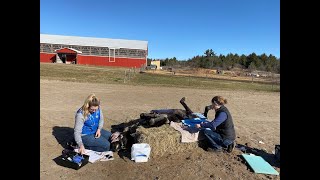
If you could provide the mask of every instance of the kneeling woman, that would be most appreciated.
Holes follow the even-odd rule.
[[[235,136],[236,138],[235,130],[232,117],[228,109],[224,106],[227,102],[227,100],[220,96],[215,96],[212,100],[212,105],[210,108],[215,110],[215,118],[213,121],[196,125],[197,128],[203,128],[203,132],[211,146],[210,148],[215,152],[220,151],[224,149],[228,152],[230,152],[234,149],[235,145]]]
[[[92,150],[100,152],[109,151],[110,149],[110,140],[111,132],[102,129],[104,122],[103,114],[100,107],[100,100],[93,94],[88,96],[83,105],[76,113],[75,117],[74,136],[76,142],[79,148],[79,151],[82,155],[86,149]]]

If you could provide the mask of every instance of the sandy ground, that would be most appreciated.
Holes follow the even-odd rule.
[[[237,80],[250,82],[254,81],[255,82],[272,82],[276,84],[280,84],[280,79],[279,75],[274,75],[274,77],[258,77],[246,76],[242,75],[242,76],[237,75],[236,76],[234,71],[225,71],[225,75],[221,75],[214,73],[213,74],[211,70],[202,69],[197,71],[195,70],[190,71],[177,69],[175,75],[178,76],[187,76],[204,77],[218,79],[233,80],[237,81]],[[171,72],[164,70],[148,70],[147,73],[160,74],[172,75],[172,72]]]
[[[149,111],[153,109],[176,108],[182,108],[179,101],[184,95],[188,105],[196,112],[203,112],[204,106],[210,104],[211,97],[218,95],[226,97],[229,102],[228,107],[233,116],[237,134],[237,144],[247,144],[250,148],[264,149],[270,158],[276,144],[280,144],[280,93],[239,91],[224,91],[191,89],[181,88],[151,87],[120,85],[80,83],[45,80],[40,80],[40,179],[47,179],[247,179],[280,179],[280,176],[257,174],[253,173],[240,157],[241,151],[236,148],[231,154],[225,153],[219,154],[207,152],[200,148],[195,149],[194,151],[182,154],[169,154],[163,157],[151,159],[146,163],[136,163],[127,159],[121,159],[116,153],[114,161],[100,162],[86,165],[78,171],[59,166],[52,160],[60,155],[64,144],[72,134],[75,112],[82,104],[87,95],[93,92],[101,98],[103,111],[106,118],[104,128],[110,130],[110,126],[128,120],[138,118],[140,113]],[[280,164],[275,162],[274,167],[280,173]],[[214,117],[214,112],[209,112],[209,118]],[[257,143],[262,140],[265,144]]]

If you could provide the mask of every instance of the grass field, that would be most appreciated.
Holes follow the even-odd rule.
[[[40,78],[43,79],[57,80],[77,82],[90,82],[94,83],[115,84],[123,84],[138,85],[151,86],[174,87],[179,87],[207,89],[237,90],[250,90],[261,91],[280,92],[280,85],[274,85],[265,83],[255,82],[246,82],[234,80],[217,79],[201,77],[187,76],[182,76],[168,75],[149,73],[139,73],[138,70],[134,73],[130,73],[130,81],[127,73],[125,81],[125,71],[128,72],[128,68],[108,67],[87,66],[83,65],[70,65],[62,64],[40,63]]]

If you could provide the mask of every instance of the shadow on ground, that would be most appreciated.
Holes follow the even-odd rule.
[[[59,144],[64,148],[66,149],[70,147],[69,146],[68,147],[67,142],[73,142],[74,140],[74,132],[73,128],[67,127],[54,126],[53,129],[52,134],[56,139]]]
[[[246,145],[241,144],[237,144],[236,148],[243,149],[242,152],[246,153],[250,153],[255,155],[260,156],[272,166],[279,168],[280,168],[280,161],[276,159],[275,155],[273,154],[267,153],[266,151],[251,147],[250,147]],[[241,155],[238,156],[241,157],[243,159]]]

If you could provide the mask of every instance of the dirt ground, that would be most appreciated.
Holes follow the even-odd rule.
[[[237,135],[237,144],[244,145],[264,151],[270,162],[280,173],[280,164],[275,162],[272,155],[275,145],[280,143],[280,93],[244,91],[225,91],[159,87],[151,87],[119,85],[66,82],[40,79],[40,179],[171,179],[277,179],[281,176],[258,174],[253,173],[240,157],[241,151],[237,148],[231,154],[225,153],[219,154],[208,152],[198,148],[191,152],[180,154],[169,154],[163,157],[151,159],[145,163],[136,163],[126,158],[122,159],[115,153],[115,159],[111,161],[88,164],[78,171],[59,166],[52,160],[61,154],[64,144],[72,135],[75,111],[81,106],[85,98],[92,92],[101,98],[102,109],[106,118],[104,128],[110,130],[111,125],[138,118],[141,112],[148,112],[153,109],[178,108],[183,108],[178,101],[185,95],[187,103],[194,112],[203,112],[203,108],[210,103],[211,98],[216,95],[221,95],[228,99],[227,106],[233,116]],[[209,118],[214,118],[214,112],[209,111]],[[265,143],[260,145],[259,140]]]
[[[218,79],[241,81],[253,82],[251,81],[258,82],[267,82],[276,84],[280,84],[280,78],[279,74],[275,75],[276,74],[272,75],[275,77],[259,77],[245,76],[244,73],[246,72],[236,71],[224,71],[224,75],[218,74],[216,74],[216,70],[202,69],[196,69],[188,70],[180,69],[176,69],[175,71],[175,75],[178,76],[187,76],[204,77]],[[164,70],[149,70],[145,72],[156,74],[162,74],[171,75],[174,73]],[[241,73],[241,75],[238,74]]]

